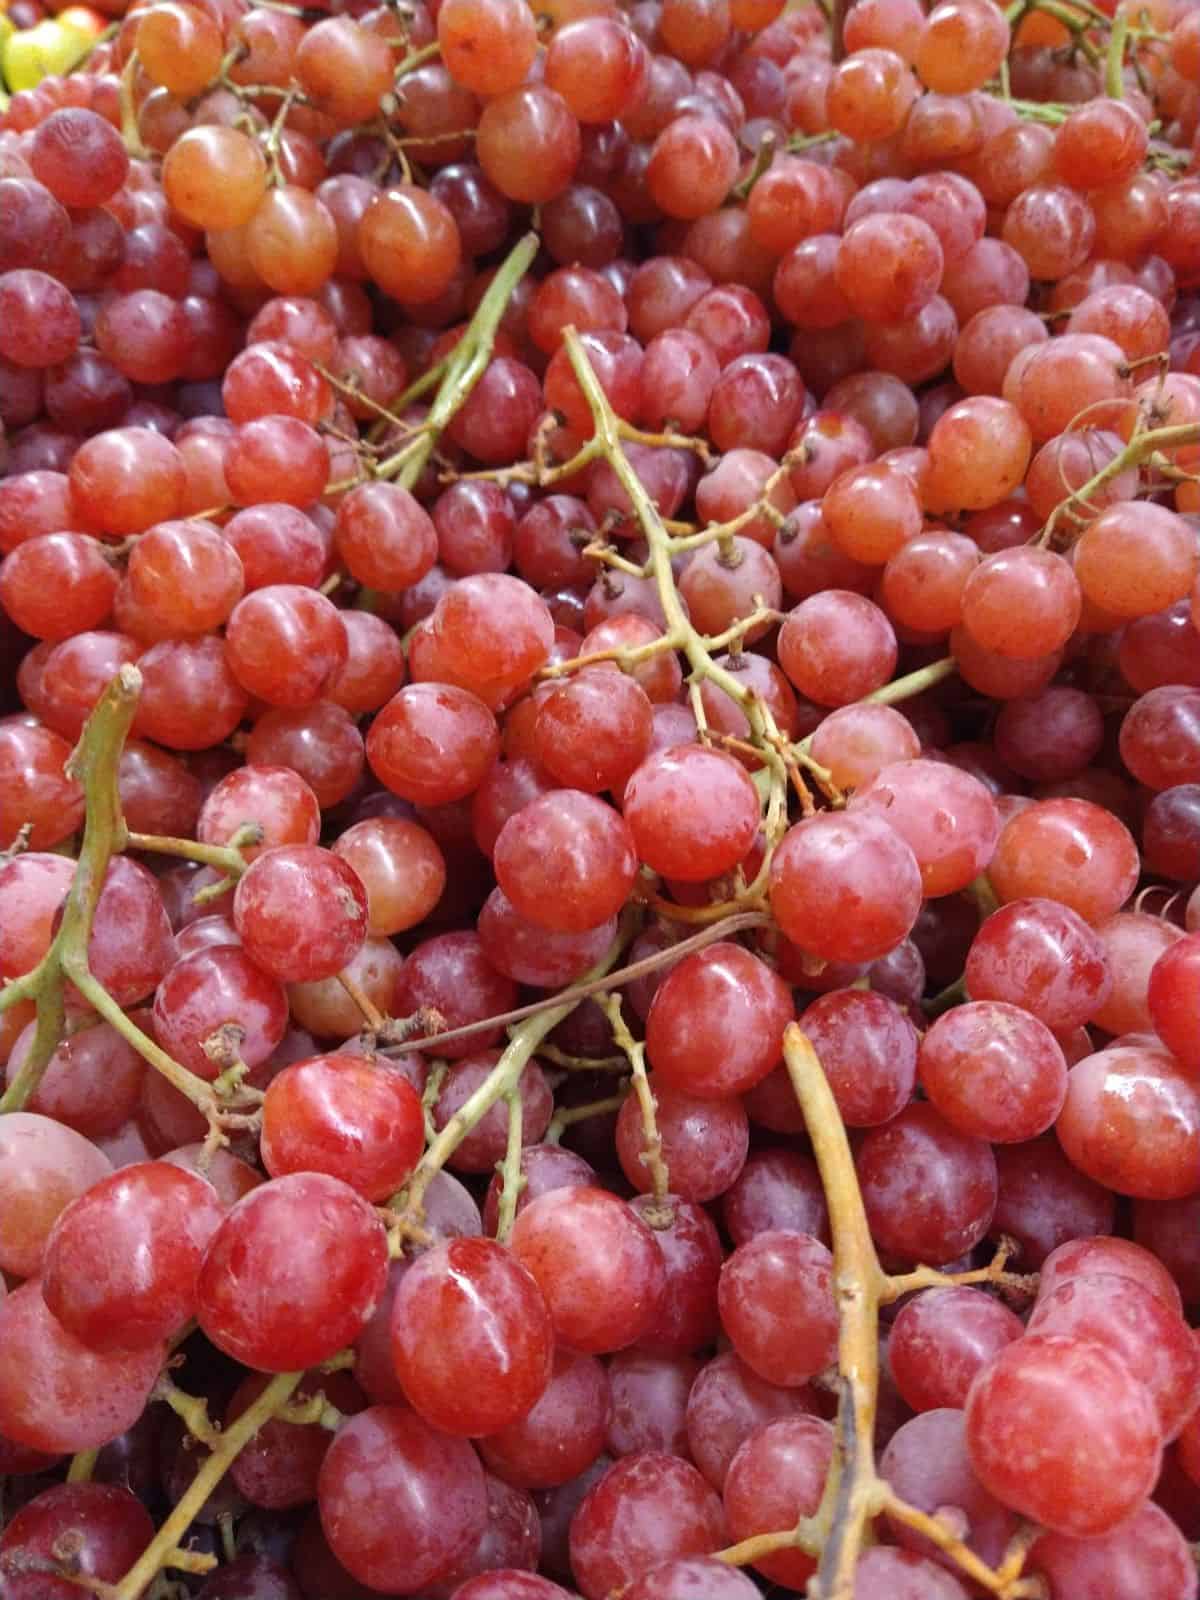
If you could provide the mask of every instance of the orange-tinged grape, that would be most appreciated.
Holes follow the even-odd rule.
[[[1054,145],[1054,164],[1060,176],[1074,188],[1086,190],[1127,180],[1140,168],[1148,146],[1148,134],[1145,124],[1132,107],[1123,101],[1106,97],[1094,100],[1072,111],[1058,130]]]
[[[900,130],[919,92],[919,85],[902,58],[890,49],[870,48],[854,52],[835,69],[827,93],[827,112],[831,126],[857,142],[864,143],[889,138]]]
[[[240,227],[251,219],[266,194],[268,183],[268,164],[256,140],[232,127],[208,124],[192,127],[175,142],[164,161],[162,174],[163,190],[173,210],[193,227],[222,230]]]
[[[1023,482],[1033,446],[1030,429],[1018,410],[1005,400],[989,395],[978,395],[953,405],[939,419],[928,438],[929,465],[921,491],[926,510],[941,512],[984,509],[1006,498]]]
[[[554,198],[568,186],[579,162],[581,146],[579,124],[563,97],[549,87],[535,83],[523,85],[489,102],[480,116],[476,144],[478,160],[493,184],[509,199],[535,205]]]
[[[335,223],[324,205],[305,189],[290,185],[272,188],[246,227],[246,244],[249,261],[262,280],[278,294],[313,296],[335,272],[339,240]]]
[[[515,88],[523,82],[537,49],[537,32],[533,12],[525,0],[447,0],[437,11],[437,35],[443,62],[457,83],[480,96],[493,96]]]
[[[737,144],[728,129],[715,117],[680,116],[674,119],[655,142],[646,171],[646,185],[655,203],[671,217],[699,218],[716,209],[723,201],[736,177],[739,163]]]
[[[392,86],[394,68],[391,47],[383,38],[346,16],[322,20],[306,32],[295,55],[295,76],[318,108],[346,126],[365,121],[379,114],[379,100]]]
[[[982,648],[1025,663],[1060,649],[1070,637],[1078,620],[1082,602],[1079,584],[1069,563],[1058,555],[1033,545],[998,552],[986,558],[969,577],[963,593],[963,626]]]
[[[928,88],[940,93],[961,94],[980,88],[997,72],[1007,53],[1010,40],[1010,30],[1003,11],[989,0],[944,0],[930,12],[917,44],[914,62],[917,71]]]
[[[412,184],[401,184],[380,194],[364,216],[359,228],[359,248],[369,275],[387,293],[412,304],[434,301],[445,292],[461,263],[461,244],[457,225],[445,204]]]
[[[223,52],[222,32],[211,16],[193,6],[166,0],[142,13],[137,27],[136,44],[139,62],[150,79],[181,99],[192,99],[217,78]]]
[[[1191,593],[1200,563],[1194,531],[1184,519],[1163,507],[1137,501],[1113,505],[1091,521],[1074,548],[1074,570],[1086,598],[1115,617],[1125,618],[1151,615]]]

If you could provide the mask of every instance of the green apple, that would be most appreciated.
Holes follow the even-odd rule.
[[[93,41],[80,31],[48,17],[29,29],[13,33],[5,40],[0,36],[3,52],[3,74],[10,91],[33,89],[46,75],[66,75],[85,55]]]

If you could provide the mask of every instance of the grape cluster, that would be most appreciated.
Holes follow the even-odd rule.
[[[0,1451],[3,1600],[365,1600],[751,1600],[769,1586],[830,1600],[1196,1600],[1200,1431],[1200,789],[1200,9],[1195,0],[830,0],[317,0],[98,0],[98,10],[11,0],[0,60],[13,92],[0,113]]]

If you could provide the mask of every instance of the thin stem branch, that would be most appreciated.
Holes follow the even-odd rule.
[[[595,1116],[606,1115],[619,1111],[626,1098],[625,1092],[621,1092],[582,1104],[560,1107],[551,1119],[545,1137],[547,1143],[557,1144],[567,1128]]]
[[[32,1048],[0,1100],[0,1112],[21,1110],[34,1093],[62,1035],[65,1018],[65,980],[86,973],[88,942],[108,867],[124,830],[117,782],[121,754],[136,709],[142,678],[135,667],[126,665],[103,692],[88,720],[67,767],[84,785],[85,823],[78,861],[59,928],[45,956],[32,971],[0,990],[0,1012],[21,1000],[36,1000],[38,1021]]]
[[[1065,515],[1073,515],[1072,508],[1077,504],[1086,504],[1091,496],[1108,482],[1130,468],[1138,468],[1157,452],[1200,443],[1200,423],[1193,422],[1150,429],[1136,434],[1123,449],[1081,486],[1074,490],[1055,506],[1043,527],[1038,542],[1046,546],[1051,542],[1060,519]]]
[[[565,1003],[571,1008],[582,1000],[609,988],[618,987],[636,978],[644,976],[718,940],[732,937],[735,933],[768,925],[770,918],[763,912],[741,911],[728,916],[677,944],[632,963],[616,972],[585,979],[558,994],[502,1014],[426,1037],[410,1039],[402,1046],[389,1047],[398,1053],[416,1049],[428,1051],[439,1045],[503,1026],[520,1023],[538,1016]]]
[[[1108,50],[1105,61],[1105,94],[1109,97],[1120,100],[1124,98],[1124,74],[1125,54],[1130,24],[1129,12],[1119,7],[1112,21]]]
[[[540,244],[537,234],[526,234],[510,252],[492,280],[463,335],[447,359],[445,371],[435,399],[421,428],[401,449],[374,469],[376,477],[398,480],[402,486],[411,489],[419,479],[433,451],[437,439],[469,395],[491,359],[495,335],[513,290],[532,264]]]
[[[121,828],[122,847],[142,852],[172,855],[210,866],[233,878],[241,877],[248,865],[240,849],[230,846],[214,845],[188,839],[131,832]]]
[[[422,1157],[404,1190],[391,1207],[402,1219],[406,1213],[421,1219],[425,1192],[434,1175],[440,1171],[461,1142],[500,1099],[517,1090],[522,1072],[543,1038],[575,1008],[584,995],[575,996],[568,990],[513,1030],[510,1041],[490,1073],[439,1132]],[[603,983],[632,934],[632,920],[627,914],[610,948],[588,975],[590,981]]]
[[[668,1167],[663,1154],[663,1145],[657,1122],[655,1098],[648,1079],[644,1043],[634,1039],[624,1018],[620,995],[606,994],[598,1000],[611,1025],[615,1043],[624,1051],[632,1070],[632,1088],[638,1102],[643,1127],[643,1148],[640,1158],[650,1174],[654,1199],[664,1207],[670,1190]]]
[[[70,1483],[90,1482],[99,1452],[97,1448],[78,1452],[73,1456],[68,1469],[66,1481]]]
[[[507,1140],[505,1157],[497,1168],[501,1178],[496,1237],[499,1242],[506,1243],[511,1233],[520,1193],[527,1181],[521,1169],[521,1158],[523,1146],[523,1105],[518,1087],[509,1091],[505,1097],[508,1114]]]
[[[829,1211],[834,1253],[834,1287],[839,1309],[838,1360],[840,1391],[836,1446],[824,1499],[832,1501],[832,1514],[810,1594],[822,1600],[853,1600],[855,1567],[874,1518],[886,1512],[931,1537],[971,1580],[1002,1600],[1026,1600],[1038,1591],[1020,1580],[1023,1554],[997,1571],[989,1567],[946,1526],[896,1498],[875,1470],[874,1441],[879,1379],[879,1308],[910,1290],[936,1284],[1006,1280],[1003,1268],[1009,1249],[1004,1245],[989,1268],[951,1277],[926,1268],[894,1278],[884,1274],[872,1240],[847,1134],[831,1089],[810,1041],[795,1023],[784,1034],[784,1061],[813,1146]],[[1028,1280],[1014,1280],[1028,1291]]]
[[[149,1583],[164,1566],[170,1565],[179,1545],[195,1517],[239,1453],[258,1431],[290,1398],[304,1376],[300,1371],[274,1376],[259,1397],[223,1431],[187,1489],[163,1523],[153,1541],[115,1587],[113,1600],[138,1600]]]
[[[878,1309],[887,1284],[872,1241],[848,1140],[834,1096],[810,1041],[796,1024],[790,1024],[784,1035],[784,1060],[809,1133],[827,1201],[834,1247],[834,1284],[840,1312],[838,1360],[842,1383],[839,1410],[838,1485],[832,1527],[821,1553],[817,1577],[822,1600],[850,1600],[857,1558],[870,1520],[876,1510],[877,1488],[873,1444],[879,1378],[878,1349]]]

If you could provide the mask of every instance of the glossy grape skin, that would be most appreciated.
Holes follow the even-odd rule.
[[[822,960],[860,962],[882,957],[910,932],[920,910],[922,894],[921,872],[912,850],[896,830],[864,809],[858,813],[820,814],[796,824],[785,836],[772,860],[770,889],[772,909],[785,935],[799,948]]]
[[[479,914],[477,929],[485,954],[496,969],[516,982],[549,989],[565,985],[598,962],[612,943],[617,927],[615,917],[581,934],[554,933],[520,916],[500,888],[492,891]]]
[[[717,1287],[723,1251],[717,1230],[704,1207],[669,1193],[661,1203],[654,1195],[637,1195],[628,1203],[636,1216],[650,1224],[665,1267],[664,1288],[653,1320],[637,1341],[638,1348],[652,1354],[667,1355],[691,1354],[714,1340],[718,1329]]]
[[[381,1202],[400,1189],[422,1152],[424,1129],[418,1095],[400,1075],[348,1057],[316,1056],[290,1064],[271,1081],[262,1108],[261,1159],[272,1178],[291,1172],[326,1172],[342,1180],[368,1199]]]
[[[618,794],[649,750],[653,731],[653,711],[647,695],[631,677],[601,668],[584,669],[556,685],[551,685],[537,711],[533,734],[533,753],[539,764],[561,785],[589,793],[611,790]]]
[[[141,532],[154,524],[180,515],[186,476],[182,458],[171,443],[147,428],[127,427],[98,434],[81,446],[72,460],[69,473],[72,508],[83,529],[117,537]]]
[[[1182,1319],[1149,1288],[1116,1273],[1098,1272],[1059,1281],[1040,1294],[1029,1320],[1028,1331],[1090,1339],[1119,1356],[1142,1383],[1154,1404],[1165,1441],[1176,1436],[1195,1407],[1200,1386],[1200,1370],[1194,1338]]]
[[[678,1457],[657,1452],[641,1452],[618,1461],[586,1494],[570,1526],[570,1553],[572,1569],[584,1600],[602,1600],[613,1588],[625,1584],[659,1562],[682,1556],[708,1554],[725,1544],[725,1516],[717,1495],[696,1469]]]
[[[1111,992],[1113,981],[1103,941],[1080,916],[1059,901],[1047,898],[1013,899],[985,921],[972,943],[966,962],[967,986],[974,999],[1004,1001],[1023,1007],[1049,1027],[1060,1032],[1086,1022],[1099,1011]]]
[[[1002,831],[989,867],[989,878],[1002,901],[1011,901],[1030,895],[1045,895],[1071,908],[1087,921],[1097,923],[1120,909],[1137,882],[1139,864],[1136,843],[1120,820],[1087,800],[1058,799],[1042,801],[1013,818]]]
[[[83,817],[83,791],[76,781],[66,775],[64,768],[71,749],[67,741],[46,727],[10,724],[0,727],[0,828],[0,846],[9,848],[24,824],[32,823],[28,844],[35,850],[47,850],[74,832]]]
[[[423,1418],[446,1433],[466,1437],[487,1436],[523,1418],[546,1390],[553,1371],[554,1334],[547,1306],[533,1278],[503,1246],[487,1239],[460,1239],[445,1242],[419,1257],[401,1279],[392,1310],[392,1354],[406,1396]]]
[[[725,1480],[723,1496],[732,1537],[736,1542],[762,1532],[783,1531],[816,1510],[833,1453],[833,1431],[829,1424],[813,1416],[797,1415],[767,1423],[748,1436],[734,1455]],[[817,1563],[806,1551],[794,1549],[766,1555],[753,1565],[768,1580],[802,1592]]]
[[[652,1568],[633,1582],[625,1592],[632,1600],[752,1600],[757,1591],[748,1576],[736,1568],[714,1558],[694,1556],[676,1558]]]
[[[80,1576],[115,1584],[134,1563],[153,1536],[154,1526],[143,1506],[129,1490],[109,1483],[83,1483],[57,1484],[42,1491],[12,1515],[0,1539],[0,1569],[5,1571],[5,1591],[12,1600],[76,1600],[79,1585],[37,1569],[37,1563],[55,1563],[62,1549],[70,1549],[70,1570]]]
[[[74,875],[74,864],[66,857],[39,851],[27,851],[0,864],[0,903],[5,911],[0,926],[0,974],[7,979],[19,977],[32,970],[45,955],[52,939],[55,914],[69,889]]]
[[[78,534],[58,533],[28,539],[7,557],[0,569],[0,600],[9,616],[26,632],[39,639],[61,640],[76,632],[101,627],[110,615],[117,582],[115,572],[104,558],[97,542]],[[64,604],[63,587],[69,591],[69,605]]]
[[[634,1343],[652,1326],[664,1290],[665,1267],[653,1234],[628,1206],[606,1191],[590,1187],[550,1190],[526,1207],[516,1220],[510,1245],[519,1262],[531,1272],[547,1302],[557,1336],[572,1348],[589,1353],[605,1353]]]
[[[917,1411],[962,1407],[975,1374],[1000,1350],[1023,1334],[1022,1322],[1005,1304],[976,1288],[962,1287],[926,1290],[904,1304],[892,1324],[888,1347],[889,1369],[904,1400]]]
[[[966,1407],[967,1437],[972,1466],[985,1486],[1005,1503],[1056,1532],[1084,1538],[1105,1534],[1137,1509],[1157,1478],[1162,1448],[1158,1422],[1150,1396],[1118,1357],[1091,1341],[1064,1336],[1034,1334],[1009,1344],[975,1379]]]
[[[570,1592],[541,1575],[514,1568],[495,1568],[476,1575],[458,1584],[453,1593],[469,1600],[563,1600]]]
[[[260,1066],[270,1057],[283,1036],[288,1020],[287,998],[283,986],[262,971],[236,943],[237,931],[227,943],[188,954],[165,973],[154,1000],[154,1027],[159,1044],[190,1070],[211,1081],[223,1069],[203,1045],[223,1027],[237,1029],[239,1057],[252,1069]]]
[[[360,879],[348,864],[331,852],[312,846],[281,846],[258,857],[239,880],[234,896],[233,919],[249,958],[269,974],[285,982],[310,982],[337,974],[363,946],[367,931],[367,895]]]
[[[896,662],[896,644],[893,629],[882,611],[869,600],[850,591],[828,590],[802,601],[785,619],[778,640],[779,663],[798,692],[822,705],[841,706],[871,694],[891,678]],[[836,541],[845,550],[846,540],[838,538],[831,511],[826,509],[831,496],[841,492],[841,479],[827,495],[822,508]],[[860,545],[847,552],[860,560]]]
[[[143,1411],[162,1364],[163,1348],[152,1346],[137,1352],[102,1353],[89,1350],[58,1323],[47,1308],[38,1279],[31,1279],[0,1301],[0,1431],[7,1440],[52,1454],[97,1448],[131,1428]]]
[[[387,1266],[386,1234],[368,1203],[340,1180],[314,1172],[279,1177],[251,1192],[229,1212],[211,1241],[200,1273],[197,1318],[211,1342],[243,1364],[264,1372],[295,1371],[316,1365],[353,1340],[364,1327],[385,1286]]]
[[[1067,1067],[1061,1048],[1049,1028],[1021,1008],[993,1001],[981,1001],[959,1006],[936,1020],[920,1044],[919,1071],[922,1085],[934,1106],[960,1132],[995,1143],[1022,1142],[1047,1130],[1061,1111],[1067,1092]]]
[[[611,1406],[606,1368],[592,1356],[560,1350],[554,1355],[550,1380],[540,1396],[524,1416],[499,1429],[480,1442],[480,1453],[489,1470],[517,1487],[548,1488],[574,1481],[596,1461],[604,1447]]]
[[[438,1011],[451,1029],[505,1012],[516,1004],[516,985],[497,971],[486,959],[478,933],[462,930],[452,933],[436,935],[415,946],[405,965],[397,995],[398,1014],[410,1014],[425,1005]],[[498,1040],[501,1030],[493,1027],[438,1047],[441,1056],[453,1060],[474,1055]]]
[[[1026,661],[1049,654],[1067,643],[1079,619],[1082,603],[1078,581],[1066,560],[1040,548],[1031,546],[989,554],[971,574],[963,590],[963,628],[976,644],[1009,660]]]
[[[818,1056],[847,1126],[866,1127],[887,1122],[909,1101],[915,1085],[917,1064],[917,1033],[902,1008],[881,994],[861,990],[837,989],[816,999],[803,1014],[802,1026]]]
[[[745,1161],[749,1136],[747,1120],[739,1102],[732,1099],[716,1101],[699,1099],[656,1082],[656,1074],[649,1079],[656,1104],[656,1121],[673,1191],[695,1203],[705,1203],[726,1191],[737,1177]],[[636,1190],[649,1194],[654,1180],[644,1158],[645,1134],[636,1096],[629,1096],[619,1111],[616,1128],[616,1153],[626,1177]]]
[[[936,234],[926,223],[913,216],[873,214],[854,221],[843,236],[835,264],[835,281],[856,315],[872,322],[895,322],[917,313],[936,291],[943,269],[943,253]]]
[[[1166,685],[1143,694],[1127,712],[1120,732],[1120,754],[1125,765],[1134,777],[1151,788],[1160,791],[1180,784],[1197,782],[1200,775],[1197,734],[1200,699],[1195,690],[1183,685]]]
[[[781,1229],[809,1234],[828,1243],[829,1227],[825,1199],[817,1168],[811,1158],[788,1149],[753,1150],[741,1172],[722,1200],[722,1220],[735,1245],[744,1244],[759,1233]],[[788,1094],[795,1100],[788,1081]]]
[[[226,630],[226,653],[231,671],[246,691],[274,705],[305,706],[318,699],[329,680],[345,665],[347,652],[346,633],[339,613],[323,595],[298,585],[280,584],[255,590],[235,605]]]
[[[1149,980],[1157,962],[1182,936],[1181,931],[1161,918],[1136,912],[1121,912],[1098,928],[1113,974],[1113,989],[1105,1003],[1096,1013],[1096,1024],[1115,1036],[1130,1033],[1156,1031],[1148,1000]],[[1166,1032],[1159,1035],[1170,1045]],[[1179,1049],[1176,1040],[1175,1053],[1183,1056]]]
[[[1065,1282],[1097,1275],[1113,1275],[1131,1279],[1150,1292],[1177,1315],[1183,1316],[1183,1305],[1179,1288],[1166,1265],[1143,1245],[1123,1238],[1104,1235],[1088,1236],[1077,1234],[1073,1239],[1066,1241],[1046,1258],[1039,1284],[1039,1295],[1048,1294]]]
[[[68,1205],[111,1172],[111,1163],[87,1138],[47,1117],[28,1112],[11,1112],[0,1121],[0,1174],[6,1202],[0,1220],[0,1267],[17,1277],[32,1277],[38,1273],[48,1237],[57,1218]]]
[[[1069,1074],[1067,1098],[1055,1127],[1059,1140],[1072,1163],[1088,1176],[1117,1192],[1151,1200],[1181,1199],[1200,1189],[1200,1095],[1193,1079],[1167,1051],[1149,1043],[1112,1046],[1079,1061]]]
[[[181,1329],[195,1312],[197,1281],[204,1252],[224,1213],[213,1190],[197,1176],[155,1161],[127,1167],[94,1185],[61,1214],[47,1243],[42,1270],[42,1292],[48,1306],[65,1328],[90,1348],[104,1352],[158,1348]]]
[[[567,187],[578,163],[580,150],[579,125],[563,98],[551,88],[529,83],[489,101],[480,120],[477,147],[478,161],[494,185],[509,199],[532,205],[553,199]],[[527,159],[536,150],[537,160]]]
[[[1193,1007],[1188,1004],[1186,997],[1194,992],[1195,975],[1200,964],[1200,936],[1190,932],[1186,937],[1175,942],[1159,956],[1150,973],[1147,995],[1147,1005],[1156,1033],[1186,1067],[1193,1070],[1200,1061],[1200,1030],[1197,1026]]]
[[[1031,1549],[1027,1563],[1028,1570],[1051,1582],[1053,1594],[1088,1596],[1101,1593],[1113,1600],[1137,1600],[1141,1596],[1158,1592],[1185,1600],[1195,1600],[1198,1579],[1182,1533],[1162,1508],[1152,1502],[1142,1506],[1109,1534],[1081,1540],[1059,1533],[1044,1534]]]
[[[758,828],[760,808],[757,794],[743,767],[728,755],[699,746],[685,745],[652,754],[633,774],[622,797],[622,808],[642,861],[667,878],[699,883],[733,868],[747,852]]]
[[[508,574],[486,571],[467,575],[451,585],[440,598],[429,621],[438,657],[451,681],[462,684],[494,707],[509,699],[546,660],[553,643],[554,625],[547,605],[528,586]]]
[[[499,752],[499,736],[494,719],[484,704],[468,691],[446,684],[411,684],[395,695],[373,720],[367,742],[367,757],[373,771],[392,791],[417,804],[441,804],[465,797],[476,789]]]
[[[108,1024],[98,1023],[70,1035],[57,1046],[38,1085],[26,1104],[29,1111],[61,1123],[92,1140],[115,1132],[136,1110],[146,1065],[131,1045]],[[15,1038],[5,1068],[6,1082],[11,1083],[32,1047],[37,1024],[31,1021]],[[19,1027],[21,1006],[12,1007],[6,1017],[19,1013],[12,1025]]]
[[[833,1293],[832,1258],[826,1246],[806,1234],[775,1231],[758,1234],[735,1250],[722,1269],[719,1297],[722,1324],[740,1358],[761,1377],[780,1386],[794,1387],[807,1382],[834,1360],[837,1336],[837,1316]]]
[[[217,783],[205,800],[197,821],[197,838],[204,843],[227,844],[244,824],[257,824],[262,833],[261,843],[239,845],[245,860],[253,860],[265,850],[286,844],[315,844],[320,832],[320,809],[310,787],[290,768],[249,765],[235,770]]]
[[[647,1052],[652,1066],[664,1084],[701,1099],[720,1099],[743,1092],[765,1077],[781,1056],[783,1030],[795,1015],[790,992],[782,979],[754,955],[736,945],[721,941],[684,958],[666,977],[655,994],[646,1025]]]
[[[988,1233],[997,1199],[996,1162],[987,1143],[954,1130],[929,1104],[914,1103],[883,1127],[870,1130],[858,1148],[855,1166],[876,1245],[890,1257],[933,1264],[954,1260],[974,1247]]]
[[[418,1593],[441,1572],[467,1555],[482,1531],[488,1512],[484,1473],[469,1443],[440,1433],[412,1412],[397,1406],[375,1406],[349,1420],[339,1430],[321,1466],[318,1499],[322,1527],[337,1558],[360,1580],[394,1593]]]
[[[1153,874],[1187,882],[1200,876],[1200,851],[1197,847],[1197,803],[1200,799],[1200,786],[1187,784],[1175,786],[1156,794],[1147,807],[1142,822],[1143,865]]]
[[[932,1515],[944,1507],[951,1516],[962,1518],[964,1542],[988,1565],[999,1565],[1017,1526],[1017,1518],[978,1481],[969,1460],[962,1409],[937,1408],[903,1422],[890,1439],[880,1458],[880,1473],[898,1496]],[[887,1517],[890,1534],[907,1550],[932,1558],[950,1570],[958,1571],[951,1558],[939,1552],[933,1542],[895,1518]]]
[[[686,1419],[689,1454],[717,1491],[722,1492],[729,1467],[741,1444],[762,1425],[797,1412],[812,1412],[815,1406],[814,1391],[806,1387],[783,1389],[761,1378],[732,1351],[725,1351],[709,1360],[694,1380],[688,1396]]]
[[[596,797],[573,790],[558,790],[530,801],[507,820],[495,842],[494,859],[497,881],[516,910],[531,921],[557,932],[583,932],[605,921],[622,907],[636,875],[637,858],[630,830],[618,814]]]
[[[908,842],[921,869],[924,894],[930,897],[954,892],[967,886],[990,861],[999,832],[999,817],[993,801],[977,778],[941,763],[919,760],[886,766],[872,782],[854,795],[850,811],[872,808]]]

